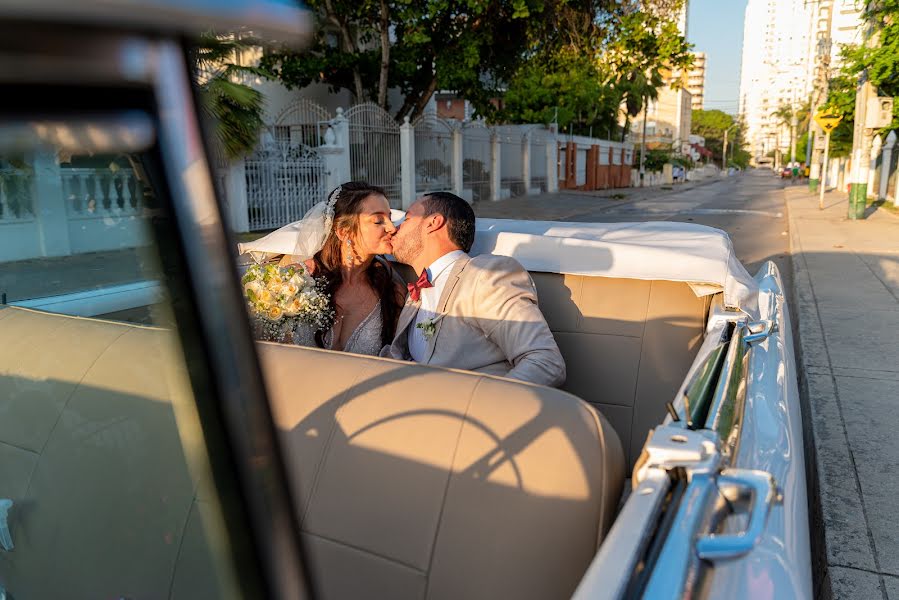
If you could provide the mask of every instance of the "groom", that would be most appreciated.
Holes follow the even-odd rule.
[[[381,356],[433,365],[477,371],[550,386],[559,386],[564,382],[566,373],[564,362],[550,330],[538,307],[535,286],[523,266],[512,258],[492,255],[468,256],[475,234],[475,215],[470,205],[456,195],[446,192],[436,192],[425,195],[410,207],[403,222],[393,240],[393,255],[399,261],[411,266],[419,277],[417,282],[409,285],[409,294],[398,321],[397,331],[392,344],[382,349]]]

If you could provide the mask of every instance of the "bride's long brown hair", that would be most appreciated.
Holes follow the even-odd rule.
[[[342,263],[341,241],[335,233],[339,230],[346,230],[353,239],[359,234],[359,218],[360,206],[365,199],[374,194],[386,197],[384,189],[364,182],[349,182],[341,185],[334,207],[334,216],[331,230],[321,250],[314,255],[315,276],[325,278],[325,290],[330,296],[330,307],[336,314],[337,306],[335,299],[337,290],[343,282],[341,269]],[[400,307],[399,295],[394,282],[393,270],[386,261],[380,260],[376,257],[369,266],[366,273],[369,284],[381,300],[380,307],[382,322],[381,341],[382,345],[390,344],[393,340]],[[323,332],[319,331],[315,335],[316,344],[320,347],[324,347]]]

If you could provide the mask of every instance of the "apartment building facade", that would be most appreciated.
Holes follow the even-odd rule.
[[[775,113],[783,107],[796,108],[810,102],[814,107],[826,97],[827,80],[839,67],[839,53],[843,44],[859,43],[861,27],[861,4],[853,0],[749,0],[745,15],[739,105],[739,113],[746,124],[748,148],[754,160],[775,151],[788,156],[791,143],[791,125]],[[797,132],[797,138],[804,132]]]
[[[692,110],[704,110],[704,95],[707,57],[705,52],[695,52],[693,65],[687,75],[687,89],[691,97],[691,106]]]

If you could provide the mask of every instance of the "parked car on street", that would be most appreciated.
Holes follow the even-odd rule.
[[[0,89],[1,260],[11,263],[18,244],[37,244],[46,255],[23,266],[20,285],[66,292],[29,295],[0,309],[0,597],[25,598],[709,598],[812,597],[811,564],[801,419],[789,311],[780,273],[771,261],[752,277],[736,259],[729,237],[720,230],[686,223],[569,223],[480,219],[472,252],[513,256],[532,273],[543,312],[567,363],[568,377],[561,390],[466,371],[253,340],[223,199],[216,191],[192,85],[190,41],[211,26],[222,32],[240,26],[281,39],[302,35],[309,23],[305,12],[274,0],[233,3],[86,0],[78,3],[15,1],[1,9]],[[72,247],[122,237],[142,240],[133,250],[71,254]],[[100,178],[63,167],[86,157],[118,166]]]

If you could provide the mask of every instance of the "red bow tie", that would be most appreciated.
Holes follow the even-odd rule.
[[[424,289],[433,287],[432,283],[428,280],[428,275],[426,270],[423,270],[418,280],[414,283],[408,283],[407,286],[411,300],[415,302],[419,301],[421,296],[421,290]]]

